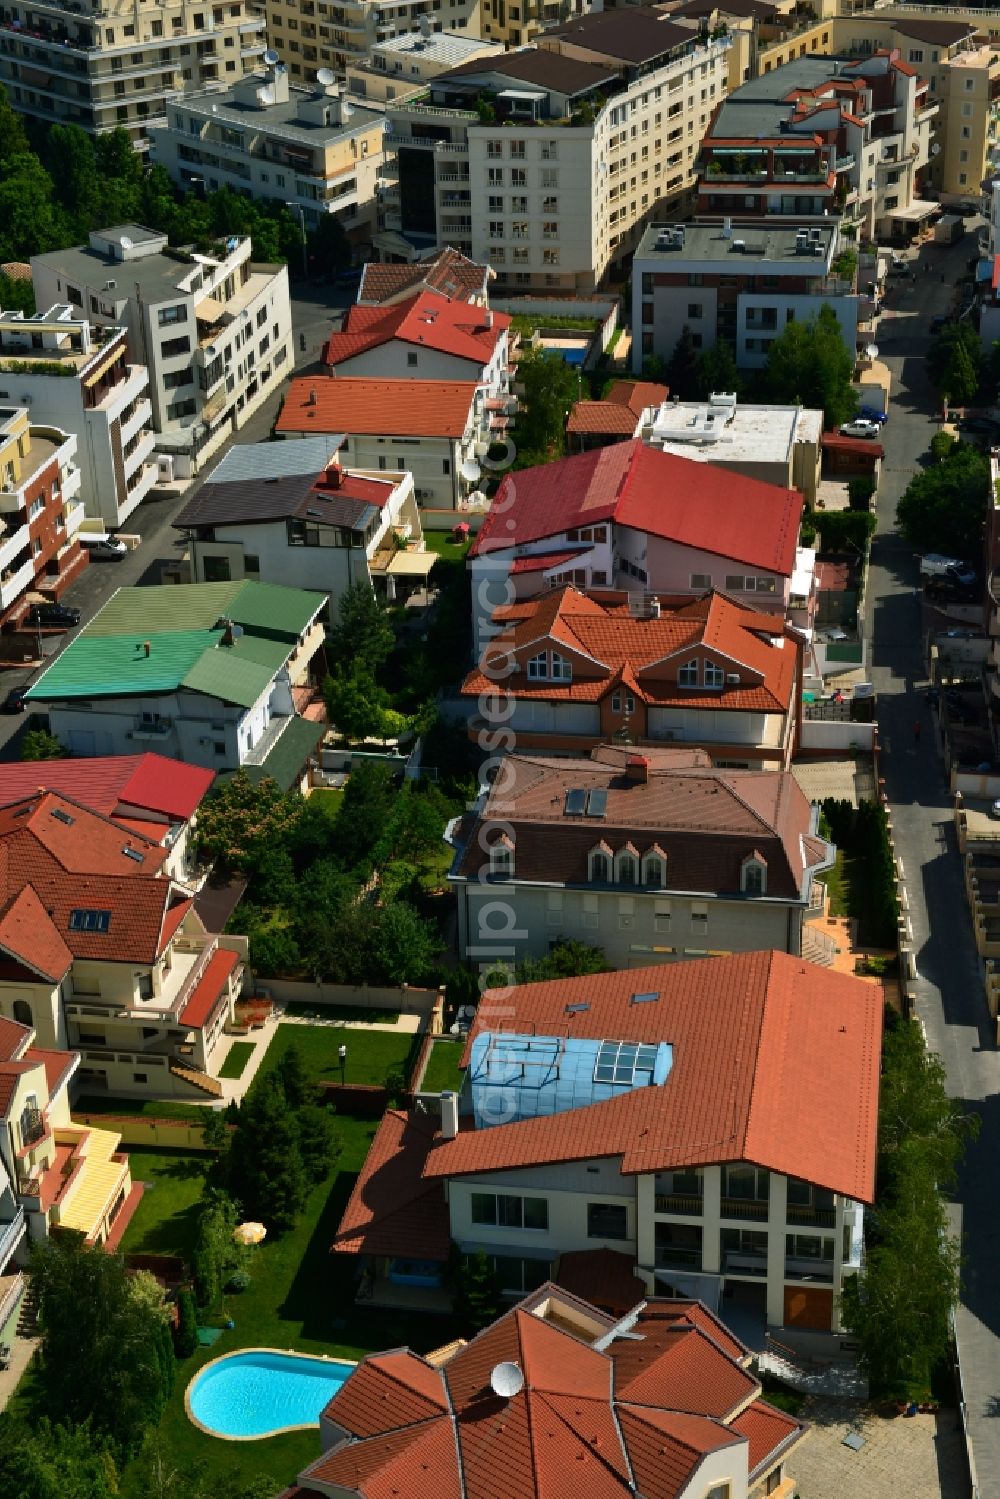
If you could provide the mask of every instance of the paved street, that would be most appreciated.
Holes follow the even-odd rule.
[[[887,456],[879,497],[879,530],[874,543],[867,607],[886,785],[909,897],[919,977],[915,986],[918,1013],[932,1047],[943,1058],[950,1091],[982,1116],[980,1140],[968,1153],[958,1191],[964,1214],[964,1293],[958,1321],[974,1454],[982,1496],[1000,1495],[1000,1285],[997,1278],[1000,1201],[998,1197],[1000,1056],[991,1037],[942,764],[935,751],[930,714],[918,689],[926,680],[921,640],[917,563],[894,529],[895,506],[935,428],[930,418],[936,404],[925,363],[929,317],[949,310],[951,287],[974,248],[969,235],[950,250],[924,249],[923,259],[946,271],[948,285],[936,274],[918,273],[913,285],[894,293],[895,316],[882,322],[877,343],[894,376],[894,399],[884,435]],[[915,743],[913,724],[921,718],[926,731]]]

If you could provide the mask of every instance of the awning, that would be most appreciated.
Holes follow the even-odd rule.
[[[97,384],[107,371],[119,361],[124,345],[118,343],[112,353],[85,377],[83,383],[85,387],[89,388]]]
[[[222,317],[225,310],[222,304],[211,297],[206,297],[195,307],[196,320],[215,325]]]
[[[907,207],[893,210],[889,213],[888,217],[910,221],[921,221],[940,210],[940,203],[916,199],[911,202]]]
[[[401,549],[396,552],[390,561],[386,570],[389,575],[398,576],[414,576],[425,577],[429,574],[437,559],[437,553],[431,551],[417,552]]]

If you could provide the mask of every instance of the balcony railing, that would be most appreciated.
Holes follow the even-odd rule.
[[[721,1216],[725,1218],[758,1221],[766,1221],[768,1216],[768,1201],[737,1199],[723,1197],[721,1201]]]
[[[655,1253],[655,1266],[656,1270],[683,1269],[691,1269],[702,1271],[702,1254],[700,1249],[689,1249],[657,1246]]]
[[[786,1209],[786,1219],[789,1224],[834,1228],[836,1220],[836,1212],[834,1208],[823,1208],[812,1206],[796,1206],[789,1204]]]
[[[819,1282],[830,1285],[833,1280],[833,1261],[818,1259],[785,1257],[785,1280]]]
[[[730,1275],[766,1277],[767,1271],[767,1258],[766,1251],[728,1251],[723,1258],[723,1273]]]
[[[25,1215],[23,1207],[17,1207],[10,1223],[0,1224],[0,1273],[2,1273],[4,1266],[24,1233],[25,1225]]]
[[[703,1212],[703,1200],[701,1196],[692,1194],[657,1194],[655,1198],[655,1212],[660,1213],[687,1216],[701,1216]]]

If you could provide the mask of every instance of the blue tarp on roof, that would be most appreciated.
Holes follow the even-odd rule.
[[[663,1085],[672,1067],[672,1047],[666,1042],[646,1044],[609,1040],[482,1032],[474,1040],[468,1074],[476,1129],[569,1111],[607,1100],[638,1087]]]

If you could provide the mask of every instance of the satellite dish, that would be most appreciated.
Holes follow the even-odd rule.
[[[504,1399],[509,1399],[517,1395],[524,1388],[524,1376],[517,1363],[504,1361],[496,1365],[491,1372],[490,1383],[495,1394]]]
[[[263,55],[263,60],[266,65],[271,66],[277,65],[280,59],[277,51],[272,48],[268,48]]]
[[[941,147],[939,143],[934,143],[931,148],[931,154],[936,157],[941,152]]]
[[[321,87],[325,88],[330,86],[336,82],[336,74],[326,66],[317,71],[316,78]]]
[[[127,250],[133,248],[133,240],[127,235],[122,235],[119,240],[119,245],[123,250]]]
[[[479,464],[473,459],[466,459],[461,466],[461,471],[462,477],[472,483],[476,483],[481,477],[481,469]]]
[[[867,358],[873,361],[877,359],[879,355],[879,349],[877,345],[873,344],[869,344],[866,348],[865,352]]]

